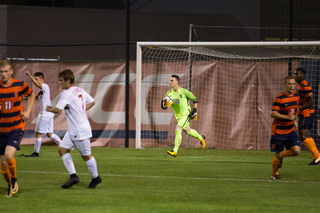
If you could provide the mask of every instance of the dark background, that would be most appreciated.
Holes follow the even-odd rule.
[[[194,25],[192,36],[192,41],[259,41],[282,40],[320,40],[320,34],[320,4],[318,0],[233,0],[131,0],[130,5],[130,60],[135,60],[135,41],[189,41],[189,32],[190,24]],[[38,58],[55,59],[60,58],[61,61],[114,61],[125,60],[126,22],[126,1],[122,0],[11,0],[7,1],[0,1],[0,53],[1,57],[15,58],[19,57],[28,58]]]

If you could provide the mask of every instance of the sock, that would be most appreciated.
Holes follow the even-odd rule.
[[[72,174],[76,174],[76,171],[74,165],[73,160],[70,154],[68,153],[66,154],[65,154],[61,157],[66,168],[70,175]]]
[[[279,174],[278,171],[280,164],[280,160],[277,158],[275,156],[272,162],[272,175],[278,175]]]
[[[15,178],[16,176],[16,161],[14,157],[9,161],[8,160],[9,170],[12,178]]]
[[[88,167],[88,169],[91,175],[92,179],[94,179],[98,177],[97,164],[95,159],[92,155],[92,158],[87,161],[86,162],[86,163]]]
[[[173,151],[177,153],[178,150],[181,143],[182,137],[182,132],[179,130],[175,130],[175,143]]]
[[[196,130],[192,129],[191,129],[188,134],[189,135],[196,138],[201,142],[203,138],[202,137]]]
[[[1,168],[2,174],[5,180],[8,184],[9,186],[11,183],[11,174],[9,169],[9,165],[8,164],[4,166],[1,166]]]
[[[35,138],[34,151],[35,153],[39,153],[40,151],[41,144],[42,142],[42,138]]]
[[[60,137],[53,133],[50,138],[58,145],[60,145],[62,141],[61,141]]]
[[[291,150],[285,150],[283,153],[284,156],[287,157],[294,156],[294,155]]]
[[[319,152],[317,148],[313,139],[314,138],[308,137],[310,138],[306,138],[303,142],[303,143],[310,152],[312,153],[313,157],[314,158],[318,158],[319,156]]]

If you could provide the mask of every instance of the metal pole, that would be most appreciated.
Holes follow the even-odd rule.
[[[188,60],[188,65],[189,69],[188,78],[188,90],[191,91],[191,85],[192,81],[191,83],[192,71],[191,50],[190,51],[189,49]],[[192,42],[193,38],[193,24],[190,24],[189,31],[189,42]],[[186,148],[190,147],[189,146],[190,139],[188,135],[186,137]],[[190,49],[190,47],[188,48]]]
[[[290,0],[289,3],[289,24],[288,39],[289,41],[293,41],[293,0]],[[292,75],[292,58],[289,58],[288,67],[288,75]],[[290,48],[291,50],[291,47]]]
[[[125,99],[126,97],[125,106],[125,147],[128,148],[129,146],[129,86],[130,80],[129,76],[130,70],[129,71],[130,61],[130,0],[127,0],[126,3],[126,76]]]

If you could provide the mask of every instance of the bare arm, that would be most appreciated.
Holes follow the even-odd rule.
[[[25,121],[29,119],[32,108],[35,102],[36,96],[33,92],[32,92],[29,97],[28,102],[28,106],[26,110],[27,111],[25,111],[21,113],[22,117],[23,120]]]
[[[59,114],[63,111],[60,109],[55,107],[47,106],[46,109],[46,111],[51,112],[55,114]]]
[[[299,111],[303,111],[305,109],[310,108],[313,104],[314,106],[314,100],[313,96],[309,96],[305,98],[307,98],[307,103],[303,106],[299,108]]]
[[[292,121],[297,119],[297,116],[293,114],[287,115],[283,115],[276,111],[272,111],[271,113],[271,117],[273,118],[280,119],[292,120]]]
[[[40,83],[31,75],[29,71],[26,71],[26,75],[28,75],[32,81],[38,88],[42,89],[42,87],[41,83]]]
[[[95,105],[95,101],[94,101],[91,103],[86,105],[86,110],[88,110],[93,106]]]

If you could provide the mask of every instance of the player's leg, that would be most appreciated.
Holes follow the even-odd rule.
[[[312,128],[313,120],[313,114],[312,114],[308,117],[304,117],[303,115],[299,115],[299,136],[301,140],[307,149],[312,153],[313,157],[314,158],[312,162],[309,163],[309,165],[316,165],[320,163],[320,157],[319,152],[315,143],[312,137],[310,137],[310,129]]]
[[[180,146],[182,139],[182,127],[178,125],[176,127],[175,132],[175,136],[174,147],[172,151],[167,151],[168,154],[174,157],[178,156],[177,155],[178,150]]]
[[[81,141],[76,141],[75,143],[83,159],[86,163],[89,171],[91,175],[92,179],[91,183],[86,187],[88,188],[95,188],[98,184],[102,182],[102,178],[98,176],[97,163],[94,157],[93,155],[92,157],[91,150],[90,140],[89,138]]]
[[[35,136],[34,151],[33,153],[29,155],[25,155],[25,157],[39,157],[39,154],[42,141],[42,134],[39,132],[35,132]]]
[[[271,138],[270,142],[270,146],[271,152],[275,152],[275,155],[272,162],[272,172],[271,179],[281,179],[280,175],[279,174],[278,170],[281,166],[282,159],[283,157],[283,153],[284,147],[282,141],[277,138],[277,137],[272,135]]]
[[[79,183],[80,180],[76,173],[75,167],[73,161],[73,160],[69,152],[74,147],[74,143],[71,140],[68,132],[67,132],[62,141],[58,149],[59,154],[66,168],[69,173],[70,177],[68,181],[60,187],[64,188],[68,188],[75,184]]]
[[[203,149],[204,149],[206,145],[205,142],[205,136],[201,136],[196,130],[190,128],[190,126],[188,126],[184,131],[189,135],[193,137],[198,139],[200,141],[200,145],[201,144]]]
[[[51,119],[50,117],[49,124],[46,135],[50,138],[59,146],[61,144],[61,140],[59,136],[53,133],[53,116]]]
[[[19,149],[19,145],[21,142],[24,132],[20,130],[13,130],[15,131],[11,131],[8,135],[7,141],[7,145],[5,150],[4,157],[9,167],[9,170],[11,178],[11,192],[12,194],[16,194],[17,193],[19,188],[18,186],[18,182],[16,168],[16,160],[14,157],[15,152]]]

